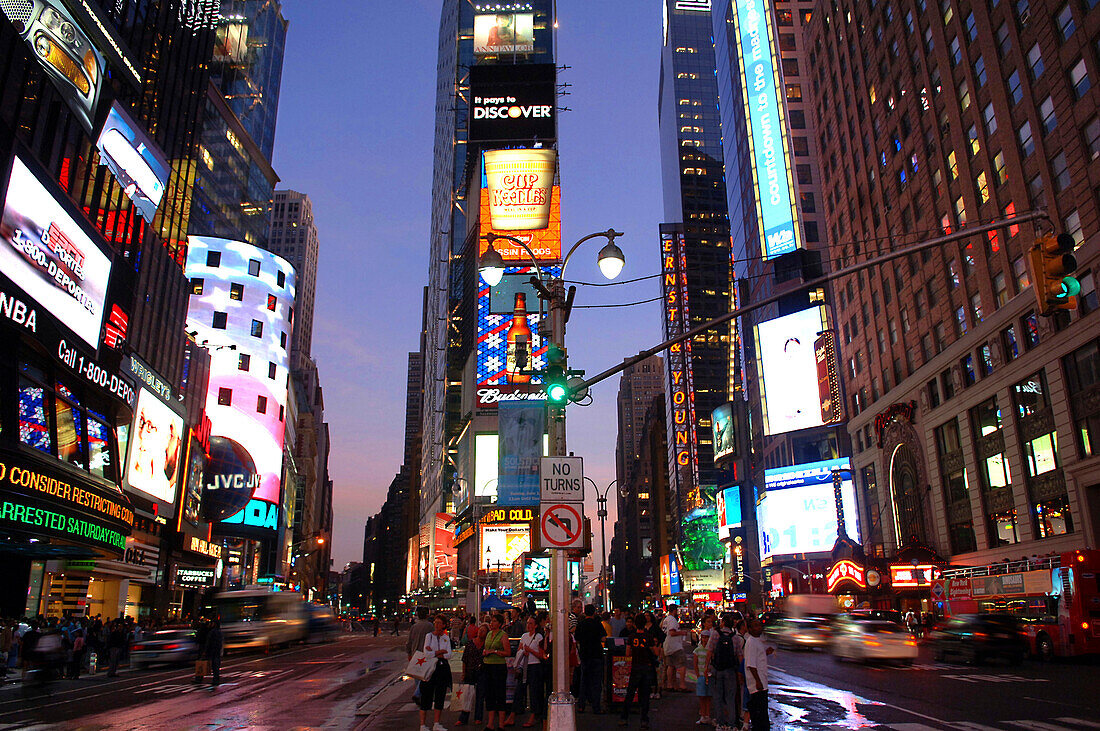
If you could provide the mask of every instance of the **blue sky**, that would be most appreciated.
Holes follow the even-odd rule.
[[[313,348],[320,368],[332,438],[330,469],[335,484],[333,554],[335,570],[361,557],[363,524],[380,506],[402,459],[407,352],[418,349],[422,292],[427,280],[439,0],[344,2],[336,0],[283,0],[283,11],[289,25],[273,165],[282,179],[281,186],[310,194],[321,242]],[[559,82],[570,83],[559,125],[564,246],[589,233],[614,228],[627,234],[618,241],[628,256],[621,280],[651,275],[659,271],[658,226],[662,221],[657,123],[657,95],[661,37],[660,2],[563,0],[559,3],[558,64],[571,67],[559,73]],[[661,340],[659,303],[615,309],[574,309],[567,340],[571,366],[594,374]],[[566,424],[570,448],[585,459],[585,471],[602,487],[614,480],[617,376],[593,388],[594,405],[569,408]],[[615,287],[579,287],[576,306],[633,302],[659,296],[657,278]],[[570,280],[603,281],[594,262],[600,238],[578,251],[568,271]]]

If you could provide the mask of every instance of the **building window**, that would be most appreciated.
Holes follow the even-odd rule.
[[[788,101],[802,101],[803,97],[801,86],[800,84],[786,84],[786,97]]]
[[[229,295],[231,300],[241,301],[243,300],[244,288],[243,284],[235,283],[230,283],[230,293]]]
[[[1055,21],[1063,41],[1067,41],[1074,32],[1075,27],[1072,10],[1070,5],[1067,1],[1061,8],[1055,16]]]
[[[281,288],[285,286],[286,278],[285,272],[281,271],[277,272],[276,280],[277,278],[277,286]]]
[[[1060,153],[1053,158],[1051,163],[1053,175],[1053,186],[1056,193],[1061,192],[1070,186],[1071,181],[1065,154]]]
[[[1004,156],[1002,151],[998,151],[994,156],[993,161],[995,171],[997,178],[998,185],[1002,185],[1007,182],[1007,169]]]
[[[1009,92],[1014,104],[1019,104],[1022,99],[1022,91],[1020,79],[1018,71],[1013,71],[1008,80],[1007,81]]]
[[[1069,78],[1071,86],[1074,90],[1075,96],[1079,99],[1090,89],[1091,85],[1084,58],[1080,58],[1072,68],[1069,73]]]
[[[1028,51],[1027,58],[1032,78],[1037,81],[1041,76],[1045,69],[1039,44],[1035,43]]]
[[[267,397],[263,396],[258,396],[256,409],[257,413],[265,414],[267,410]]]
[[[1022,322],[1024,331],[1025,350],[1030,350],[1040,344],[1038,321],[1037,316],[1033,311],[1023,318]]]
[[[206,265],[211,268],[216,268],[220,267],[221,256],[221,252],[215,251],[208,251]]]
[[[1035,148],[1031,127],[1029,121],[1025,121],[1017,131],[1017,136],[1023,156],[1028,157],[1034,152]]]
[[[240,353],[238,359],[238,370],[244,371],[248,371],[250,368],[250,355],[248,354]]]
[[[1003,330],[1001,334],[1002,338],[1002,343],[1005,354],[1005,360],[1010,361],[1016,359],[1019,355],[1019,347],[1014,324]]]
[[[973,321],[976,326],[983,321],[983,313],[980,293],[976,293],[970,297],[970,307]]]
[[[261,338],[263,334],[263,324],[261,321],[253,319],[251,325],[250,333],[252,337]]]
[[[1047,96],[1040,104],[1039,113],[1042,120],[1043,135],[1047,135],[1053,130],[1057,123],[1053,101],[1051,97]]]
[[[1040,539],[1070,533],[1074,530],[1067,496],[1061,496],[1048,500],[1037,502],[1033,505],[1035,513],[1037,533]]]
[[[280,347],[285,350],[287,343],[287,333],[283,331],[280,335]]]
[[[1085,458],[1100,454],[1100,409],[1088,404],[1096,404],[1096,398],[1086,398],[1095,393],[1100,386],[1100,340],[1095,340],[1063,357],[1063,366],[1065,373],[1068,394],[1072,412],[1079,456]]]
[[[992,135],[997,129],[997,123],[992,101],[983,108],[983,118],[986,131],[988,135]]]
[[[1057,433],[1053,431],[1024,442],[1024,449],[1029,477],[1035,477],[1057,468]]]
[[[260,274],[260,268],[261,262],[258,260],[250,260],[249,262],[248,269],[249,275],[258,277]]]
[[[1045,191],[1040,173],[1037,174],[1028,181],[1028,188],[1033,205],[1037,207],[1045,206],[1046,202],[1045,197]]]
[[[218,404],[222,406],[230,406],[232,403],[232,388],[220,387],[218,393]]]
[[[212,327],[215,329],[227,329],[227,312],[214,311],[212,319]]]
[[[929,402],[929,407],[933,409],[938,407],[941,403],[938,385],[936,379],[931,379],[926,385],[926,391]]]
[[[1075,250],[1081,246],[1084,242],[1079,213],[1077,210],[1072,210],[1063,220],[1063,230],[1072,237],[1075,245]]]
[[[783,58],[781,63],[782,65],[782,72],[785,77],[799,76],[799,68],[797,58]]]
[[[191,287],[192,289],[191,294],[195,296],[202,296],[204,289],[204,278],[191,278]]]
[[[990,542],[991,548],[1014,544],[1018,542],[1016,512],[1014,508],[1004,511],[989,514]]]
[[[949,369],[941,372],[940,376],[941,390],[944,401],[950,400],[955,395],[954,380]]]
[[[958,37],[956,36],[951,39],[949,46],[953,66],[958,66],[962,61],[962,56],[960,44]]]
[[[267,298],[267,309],[270,311],[276,311],[277,305],[277,299],[275,295],[271,295],[269,294]]]
[[[963,377],[963,384],[965,388],[975,384],[977,379],[975,370],[973,356],[968,354],[960,360],[960,367]]]
[[[1012,42],[1010,32],[1008,28],[1007,22],[1002,22],[1000,26],[996,30],[995,35],[999,51],[1003,59],[1011,52]]]
[[[1022,291],[1030,286],[1030,279],[1025,258],[1021,256],[1013,260],[1012,264],[1017,292]]]
[[[268,378],[273,380],[276,378],[277,370],[277,365],[273,362],[269,362],[268,374]]]
[[[955,315],[957,334],[961,336],[967,334],[967,325],[965,308],[961,306],[956,309]]]
[[[991,197],[985,172],[983,170],[977,177],[975,183],[980,205],[989,201]]]

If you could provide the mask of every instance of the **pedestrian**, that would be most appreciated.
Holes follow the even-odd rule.
[[[390,636],[399,636],[400,616],[395,614],[393,621],[393,629]]]
[[[693,653],[694,670],[696,674],[696,695],[699,700],[699,717],[695,725],[715,725],[711,718],[712,706],[710,679],[711,669],[707,647],[711,638],[716,632],[714,625],[714,615],[706,614],[703,618],[703,624],[698,637],[699,641]]]
[[[484,650],[483,671],[485,675],[486,687],[485,709],[487,713],[486,724],[486,731],[502,728],[507,708],[506,694],[507,674],[507,659],[511,654],[511,646],[509,638],[503,629],[504,619],[502,615],[494,614],[490,620],[490,628],[486,635]]]
[[[624,630],[626,639],[627,653],[631,660],[631,668],[619,725],[627,726],[633,700],[636,693],[640,707],[642,728],[649,728],[650,697],[656,680],[656,649],[658,645],[655,634],[645,628],[648,619],[640,612],[632,621],[628,616]]]
[[[686,683],[687,653],[684,645],[690,638],[690,631],[681,629],[678,606],[670,603],[668,615],[661,621],[660,628],[665,635],[663,643],[666,665],[665,688],[670,691],[689,692]]]
[[[447,731],[440,722],[447,692],[452,687],[452,679],[449,662],[452,652],[451,638],[448,632],[447,622],[443,615],[436,615],[433,621],[433,630],[425,636],[421,649],[427,657],[435,659],[435,669],[429,678],[421,683],[419,704],[421,725],[419,731]],[[430,730],[427,725],[427,713],[434,708],[434,724]]]
[[[765,646],[760,638],[763,632],[763,623],[759,618],[753,618],[748,625],[748,636],[746,640],[745,651],[746,678],[749,695],[748,710],[752,731],[770,731],[770,722],[768,706],[767,658],[774,650]]]
[[[124,651],[126,643],[126,638],[125,629],[121,620],[117,619],[111,623],[108,631],[107,646],[109,657],[109,666],[107,677],[116,677],[118,673],[118,667]]]
[[[622,608],[616,608],[612,614],[610,621],[611,629],[610,636],[617,637],[624,636],[623,634],[626,624],[626,617]]]
[[[433,629],[433,623],[428,620],[429,610],[427,607],[421,606],[416,608],[417,622],[412,625],[406,645],[407,658],[411,660],[413,654],[423,648],[424,639]]]
[[[195,633],[195,639],[198,652],[196,659],[193,679],[192,683],[201,683],[204,679],[209,663],[206,653],[206,645],[210,630],[210,623],[204,618],[200,618],[196,624]]]
[[[528,695],[531,715],[528,721],[522,724],[523,727],[533,727],[536,721],[541,722],[546,716],[546,706],[544,668],[548,659],[544,635],[539,630],[539,625],[535,616],[530,616],[527,621],[527,630],[520,638],[516,658],[517,665],[520,669],[522,685],[517,687],[517,695],[521,694],[521,687]]]
[[[214,617],[211,623],[205,646],[205,655],[210,667],[212,675],[211,688],[216,688],[220,683],[220,669],[224,645],[224,639],[220,624],[220,617]]]
[[[475,634],[467,639],[462,656],[463,668],[463,683],[475,687],[475,695],[473,711],[475,724],[481,725],[485,700],[485,679],[483,671],[483,649],[488,628],[476,632],[476,626],[472,624],[475,628]],[[463,711],[455,725],[459,726],[468,723],[470,718],[470,711]]]
[[[373,618],[373,636],[378,638],[380,629],[380,618],[376,613]]]
[[[737,646],[741,639],[735,631],[736,619],[734,614],[727,612],[722,615],[720,628],[712,635],[708,644],[709,662],[714,671],[712,678],[712,689],[713,717],[718,731],[731,731],[739,725],[740,711],[740,690],[741,680],[738,663]]]
[[[594,713],[601,714],[602,684],[605,668],[603,642],[606,632],[602,622],[596,614],[595,604],[588,604],[584,609],[585,617],[578,624],[575,634],[580,662],[580,693],[577,699],[577,712],[585,712],[586,702],[590,703]]]
[[[74,680],[79,679],[79,677],[86,649],[86,642],[83,629],[77,629],[74,633],[71,646],[71,653],[66,674],[67,677]]]
[[[6,681],[9,659],[15,639],[15,629],[12,622],[6,619],[0,620],[0,686]]]

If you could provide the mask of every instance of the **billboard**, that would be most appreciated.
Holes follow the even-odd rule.
[[[691,499],[698,501],[698,505],[683,516],[681,524],[681,535],[679,545],[680,570],[686,575],[695,572],[722,571],[726,551],[719,539],[719,523],[716,500],[716,485],[703,485]]]
[[[434,522],[435,538],[435,546],[433,579],[440,582],[445,581],[457,575],[457,549],[454,545],[455,534],[453,529],[449,525],[454,516],[446,513],[436,513]]]
[[[539,334],[539,324],[543,317],[538,311],[538,293],[530,283],[530,278],[537,275],[533,266],[521,267],[507,267],[499,285],[491,287],[479,276],[478,282],[476,360],[476,381],[479,404],[491,407],[499,402],[530,399],[543,400],[544,396],[537,384],[542,380],[538,375],[530,376],[518,382],[514,368],[510,378],[508,366],[508,336],[518,318],[525,320],[530,340],[526,347],[529,371],[544,369],[547,344]],[[547,267],[542,270],[551,277],[560,276],[560,267]],[[517,311],[517,296],[523,292],[525,306],[523,311]],[[500,387],[491,392],[484,387]]]
[[[677,558],[675,554],[670,554],[666,555],[662,555],[659,560],[659,569],[661,589],[662,596],[671,596],[680,593],[682,589],[679,566]]]
[[[548,226],[543,229],[523,231],[522,230],[500,231],[493,229],[491,216],[489,190],[483,186],[480,193],[479,226],[479,256],[487,251],[489,244],[488,235],[492,233],[507,235],[521,240],[531,251],[538,262],[557,261],[561,259],[561,221],[560,186],[555,185],[552,189]],[[522,247],[506,239],[496,239],[492,245],[506,262],[516,262],[527,264],[531,262],[531,254]]]
[[[534,49],[534,13],[500,13],[480,14],[474,15],[474,52],[476,56],[518,53],[532,53]]]
[[[0,229],[0,272],[95,350],[98,346],[112,264],[110,259],[31,171],[17,154],[13,159]]]
[[[473,495],[477,497],[488,497],[492,503],[498,502],[498,485],[500,474],[500,441],[496,433],[481,433],[474,436],[474,478]],[[548,437],[544,432],[542,440],[543,448],[542,455],[546,455],[548,450]],[[526,504],[534,504],[538,503],[536,486],[536,498]],[[512,502],[508,505],[522,505],[522,502]]]
[[[484,570],[488,572],[510,571],[515,560],[531,549],[529,525],[525,523],[510,524],[481,525],[479,570]]]
[[[733,17],[736,28],[737,48],[750,148],[754,164],[750,165],[755,185],[757,215],[762,257],[766,260],[802,247],[789,148],[790,144],[777,60],[772,3],[768,0],[743,0],[735,3]]]
[[[549,228],[551,200],[557,164],[557,151],[552,149],[541,148],[537,149],[511,149],[486,151],[483,156],[484,186],[488,190],[490,223],[494,230],[507,232],[517,230],[525,231]]]
[[[97,142],[101,163],[107,166],[143,218],[151,224],[164,193],[170,171],[170,165],[164,153],[118,103],[113,103]]]
[[[818,389],[817,368],[814,345],[819,333],[827,327],[824,306],[817,306],[778,318],[759,323],[754,327],[760,376],[764,432],[766,436],[824,425]]]
[[[528,142],[546,142],[556,139],[556,66],[552,64],[508,64],[504,65],[478,65],[470,68],[469,77],[470,88],[469,141]]]
[[[727,457],[735,456],[736,450],[736,431],[732,403],[724,403],[711,412],[712,440],[715,463]]]
[[[17,32],[31,49],[31,54],[38,62],[89,135],[93,136],[98,105],[105,80],[106,62],[100,50],[93,44],[87,31],[77,22],[61,0],[20,0],[0,3],[0,9],[12,22]]]
[[[742,526],[743,518],[741,499],[741,491],[739,485],[717,491],[716,498],[716,510],[718,518],[718,531],[719,539],[726,540],[731,537],[731,531]]]
[[[284,416],[288,393],[291,314],[296,287],[295,270],[288,261],[267,251],[242,242],[215,238],[190,236],[185,274],[193,283],[186,325],[212,351],[206,412],[211,421],[211,434],[232,440],[242,462],[252,461],[254,472],[255,489],[244,509],[225,518],[217,532],[262,536],[279,525]],[[239,524],[241,529],[227,529],[225,524]]]
[[[546,429],[546,408],[542,401],[513,401],[501,403],[498,410],[498,426],[500,437],[499,460],[499,475],[497,489],[497,504],[503,506],[519,506],[535,504],[540,501],[540,461],[543,454]]]
[[[854,489],[849,458],[836,459],[765,470],[765,489],[756,505],[762,558],[779,555],[831,552],[838,535],[837,509],[832,473],[835,468],[842,474],[841,493],[847,533],[856,542],[860,542]]]
[[[815,360],[817,373],[819,401],[822,423],[827,424],[834,424],[840,422],[843,418],[843,404],[840,393],[840,383],[837,367],[837,353],[835,332],[826,329],[815,341],[814,346]]]
[[[125,478],[128,487],[171,506],[175,503],[178,487],[179,465],[183,455],[184,418],[147,388],[141,387],[139,391],[128,449]]]

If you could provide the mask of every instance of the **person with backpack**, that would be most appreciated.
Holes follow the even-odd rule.
[[[742,640],[735,630],[736,618],[734,614],[726,612],[721,618],[721,627],[711,637],[708,643],[707,650],[714,673],[712,680],[713,712],[717,731],[731,731],[739,725],[740,711],[740,687],[742,683],[738,654],[738,645]]]
[[[657,661],[656,650],[659,645],[656,635],[646,628],[647,619],[644,614],[638,614],[633,622],[633,629],[625,636],[628,655],[631,661],[631,669],[619,722],[619,726],[627,726],[632,703],[636,693],[641,710],[641,727],[645,729],[649,728],[649,719],[650,697],[657,679],[656,670]]]

